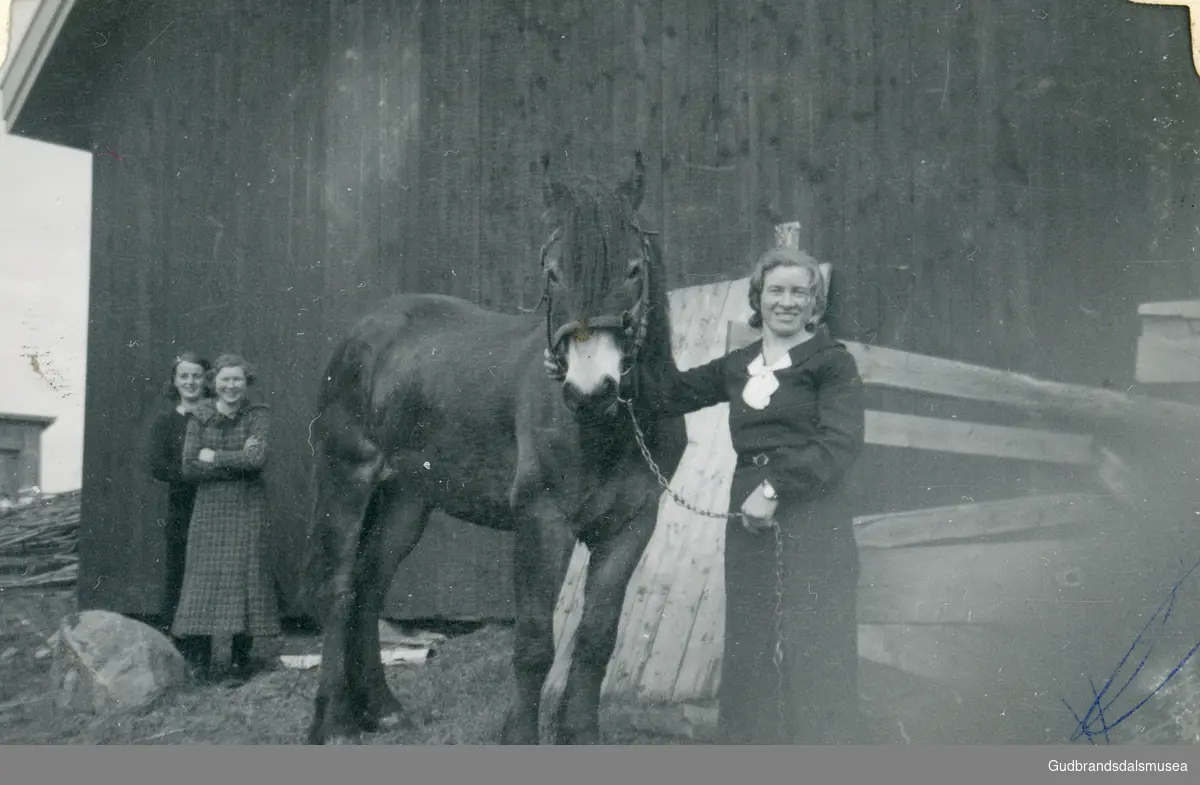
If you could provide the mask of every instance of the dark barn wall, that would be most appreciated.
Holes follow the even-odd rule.
[[[541,223],[537,160],[548,151],[557,169],[609,178],[626,174],[636,146],[650,162],[645,224],[661,231],[672,287],[742,276],[781,220],[801,220],[804,245],[835,266],[832,324],[839,336],[1085,384],[1132,385],[1138,301],[1194,296],[1199,288],[1194,259],[1198,84],[1190,63],[1186,10],[1083,0],[995,4],[957,0],[721,3],[710,0],[380,2],[209,4],[201,14],[181,3],[139,1],[115,24],[112,3],[81,2],[25,114],[23,132],[124,156],[96,158],[92,312],[85,459],[83,601],[124,610],[150,609],[157,569],[140,556],[156,549],[150,486],[134,464],[134,444],[166,362],[182,345],[243,351],[261,366],[264,393],[275,408],[275,452],[271,472],[281,579],[292,593],[307,507],[307,430],[318,374],[331,343],[368,304],[394,289],[453,293],[508,312],[537,302],[536,252],[548,228]],[[462,607],[508,596],[503,537],[468,532],[443,518],[412,573],[392,591],[395,614],[436,607],[439,586],[457,586]],[[919,406],[893,395],[892,409]]]
[[[84,605],[142,614],[156,613],[161,602],[163,489],[142,470],[147,426],[166,403],[156,395],[172,357],[184,348],[241,352],[258,366],[261,396],[273,406],[273,450],[269,470],[276,570],[288,614],[308,610],[295,605],[308,511],[308,429],[323,363],[332,343],[364,308],[397,285],[400,265],[378,251],[391,227],[359,193],[362,167],[379,176],[388,160],[348,162],[344,154],[358,120],[340,126],[336,76],[326,67],[344,18],[318,4],[298,15],[294,3],[258,4],[252,12],[235,3],[216,3],[194,14],[173,3],[145,3],[123,17],[98,15],[76,24],[71,41],[60,42],[59,51],[87,51],[90,63],[71,62],[76,72],[97,74],[72,142],[121,155],[96,157],[85,467],[80,598]],[[435,515],[425,540],[392,590],[389,616],[508,616],[507,538]],[[441,265],[429,264],[402,279],[411,288],[441,289]],[[371,98],[370,109],[395,113],[410,82],[398,77],[390,83],[400,92]],[[407,174],[395,168],[391,179],[400,198]],[[106,34],[108,56],[98,56],[92,45]],[[352,104],[350,110],[365,120],[368,109]]]

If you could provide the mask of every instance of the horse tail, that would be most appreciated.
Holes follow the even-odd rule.
[[[338,533],[330,529],[329,506],[336,491],[337,479],[331,476],[340,460],[355,461],[374,448],[369,442],[366,426],[369,418],[371,389],[375,352],[368,342],[354,336],[340,343],[328,361],[319,389],[316,418],[309,424],[309,444],[313,455],[309,485],[312,492],[305,555],[301,569],[302,588],[299,605],[321,622],[329,598],[327,594],[336,565]]]
[[[371,388],[376,352],[369,342],[355,336],[343,341],[338,345],[326,366],[325,375],[321,382],[318,404],[318,413],[325,414],[334,405],[346,413],[364,416],[369,411]]]
[[[300,588],[297,604],[301,612],[315,620],[321,626],[325,624],[324,615],[327,601],[326,592],[334,563],[328,544],[328,537],[325,530],[327,523],[321,513],[322,496],[319,488],[322,456],[318,456],[311,469],[309,487],[313,489],[308,519],[308,529],[304,549],[305,558],[300,566]]]

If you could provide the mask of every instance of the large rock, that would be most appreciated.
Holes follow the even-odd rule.
[[[52,668],[59,709],[100,714],[137,708],[151,703],[168,690],[187,681],[188,671],[185,660],[169,639],[154,628],[116,613],[93,610],[66,615],[51,640],[54,655]]]

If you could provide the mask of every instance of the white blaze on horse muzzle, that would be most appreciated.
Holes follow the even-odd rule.
[[[589,332],[586,337],[569,337],[566,342],[566,369],[564,384],[568,385],[580,396],[587,397],[602,392],[614,392],[621,379],[624,354],[616,339],[609,331]]]

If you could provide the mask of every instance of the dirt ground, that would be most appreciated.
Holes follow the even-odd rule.
[[[278,667],[258,673],[248,684],[236,689],[214,685],[187,685],[163,697],[156,704],[136,712],[106,717],[64,714],[55,709],[51,685],[50,656],[36,657],[62,617],[76,608],[72,591],[8,590],[0,593],[0,654],[8,653],[0,664],[0,744],[303,744],[319,670],[291,670]],[[435,654],[425,664],[388,667],[389,684],[420,721],[414,731],[399,730],[363,736],[364,744],[495,744],[508,702],[511,628],[496,624],[463,631],[447,630],[449,638],[435,647]],[[690,743],[688,738],[673,738],[617,727],[609,739],[614,744]],[[320,641],[311,633],[290,632],[274,649],[276,653],[317,653]]]
[[[0,590],[0,744],[303,744],[319,670],[288,670],[279,665],[258,673],[249,683],[234,689],[217,685],[185,685],[140,711],[104,717],[63,713],[55,709],[47,640],[63,616],[75,610],[73,591]],[[425,664],[388,666],[389,684],[418,721],[415,728],[364,735],[363,744],[495,744],[509,700],[511,628],[502,624],[449,626],[436,631],[449,635]],[[1044,713],[1023,712],[1020,704],[967,701],[911,677],[864,663],[859,678],[866,702],[872,744],[968,743],[999,744],[1064,744],[1074,730],[1065,711],[1061,725],[1048,728]],[[706,729],[679,724],[677,707],[606,706],[601,712],[607,744],[703,744]],[[1192,730],[1193,722],[1164,715],[1156,720],[1149,709],[1139,719],[1144,743],[1200,743],[1200,729]],[[317,653],[321,642],[311,631],[291,631],[268,650],[270,654]],[[1174,705],[1196,705],[1200,691],[1200,670],[1177,688],[1189,690]]]

